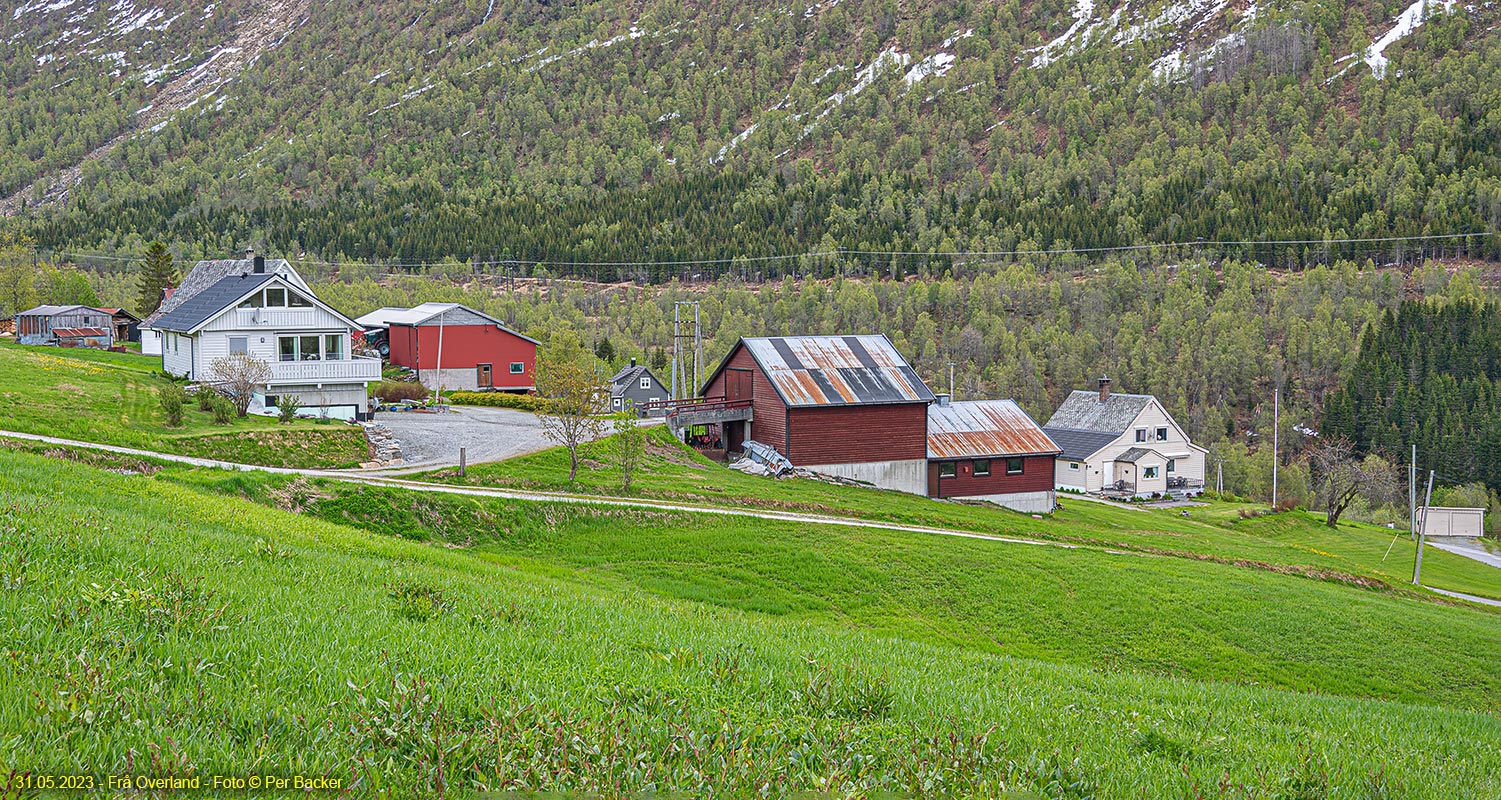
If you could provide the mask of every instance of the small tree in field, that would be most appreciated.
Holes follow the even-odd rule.
[[[232,353],[227,356],[214,360],[211,365],[211,374],[221,390],[231,398],[235,405],[237,416],[242,417],[247,416],[252,394],[255,388],[265,384],[271,377],[271,369],[265,361],[243,353]]]
[[[158,391],[160,403],[166,420],[166,424],[170,427],[177,427],[182,424],[184,407],[186,400],[186,394],[182,387],[174,383],[161,385]]]
[[[577,477],[580,447],[600,437],[605,431],[605,420],[599,416],[602,411],[598,398],[601,382],[595,367],[593,355],[572,337],[555,337],[554,342],[540,355],[536,373],[537,392],[546,404],[540,417],[544,436],[568,449],[570,460],[569,482]]]
[[[1324,507],[1327,525],[1335,528],[1340,517],[1356,499],[1362,495],[1379,498],[1391,493],[1395,480],[1391,466],[1378,456],[1369,455],[1362,459],[1356,455],[1353,445],[1345,438],[1331,437],[1319,441],[1309,452],[1309,460],[1316,496]]]
[[[290,424],[295,418],[302,405],[301,397],[294,395],[281,395],[278,399],[277,405],[279,422],[285,424]]]
[[[618,416],[614,426],[615,434],[611,442],[611,453],[621,474],[622,490],[629,491],[633,475],[645,454],[647,432],[640,424],[639,418],[633,409]]]

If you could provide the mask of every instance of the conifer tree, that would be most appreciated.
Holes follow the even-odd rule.
[[[137,313],[143,317],[155,311],[162,300],[165,289],[175,286],[177,275],[172,256],[163,243],[159,241],[153,241],[147,249],[139,285],[140,293],[137,302]]]

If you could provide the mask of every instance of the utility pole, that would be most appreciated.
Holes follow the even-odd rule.
[[[698,301],[675,301],[674,305],[671,395],[674,400],[692,396],[698,391],[703,379],[703,362],[700,307]],[[686,331],[690,322],[682,312],[682,306],[691,306],[693,313],[691,321],[692,332]]]
[[[1272,507],[1274,511],[1277,507],[1278,496],[1279,438],[1280,416],[1280,386],[1274,390],[1274,418],[1273,441],[1272,488]]]
[[[439,315],[440,325],[437,352],[437,358],[435,388],[435,406],[441,407],[442,403],[442,369],[441,365],[442,361],[444,325],[446,310]]]
[[[1418,535],[1414,569],[1413,584],[1420,585],[1420,578],[1423,549],[1426,533],[1426,521],[1431,503],[1431,495],[1435,471],[1430,470],[1425,495],[1425,502],[1422,512]]]
[[[1216,462],[1217,471],[1216,484],[1216,494],[1222,496],[1224,492],[1223,481],[1223,458],[1219,458]]]
[[[1416,493],[1416,445],[1413,443],[1409,474],[1409,505],[1410,509],[1409,520],[1409,530],[1411,538],[1416,542],[1417,534]]]

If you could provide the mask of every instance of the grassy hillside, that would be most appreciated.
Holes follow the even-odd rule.
[[[72,772],[241,773],[257,770],[335,776],[360,795],[460,794],[476,788],[594,791],[609,797],[641,789],[742,794],[818,789],[842,795],[880,789],[979,797],[1021,788],[1046,797],[1182,796],[1479,798],[1501,792],[1501,724],[1494,715],[1061,666],[669,599],[595,580],[569,565],[525,569],[189,490],[143,476],[121,476],[22,454],[0,452],[0,648],[0,729],[22,733],[0,739],[0,769]],[[565,546],[572,534],[542,527],[530,534]],[[1473,612],[1438,609],[1453,621]]]
[[[1062,494],[1063,510],[1039,520],[986,505],[940,502],[896,492],[837,486],[809,480],[772,480],[725,469],[675,441],[663,427],[649,433],[650,448],[632,485],[631,495],[682,503],[742,507],[843,516],[1007,536],[1106,546],[1148,553],[1252,563],[1262,568],[1291,568],[1306,574],[1353,582],[1366,577],[1402,588],[1410,580],[1416,546],[1403,535],[1393,546],[1393,531],[1369,525],[1345,524],[1332,531],[1312,514],[1297,512],[1245,521],[1238,516],[1239,511],[1265,508],[1256,504],[1217,503],[1210,507],[1190,509],[1186,518],[1178,511],[1143,511],[1103,505]],[[469,467],[463,479],[449,469],[418,476],[422,480],[451,484],[613,495],[620,494],[618,473],[597,457],[569,484],[566,452],[557,448],[502,462]],[[1501,599],[1501,572],[1469,559],[1431,549],[1425,551],[1425,583],[1442,588]]]
[[[523,503],[267,476],[207,473],[184,481],[377,532],[469,550],[483,560],[545,575],[569,574],[593,586],[632,590],[794,619],[814,620],[980,651],[1112,669],[1501,711],[1501,678],[1486,666],[1501,655],[1495,633],[1501,610],[1457,607],[1381,587],[1365,588],[1261,568],[1097,549],[1072,549],[850,527],[811,525],[638,509]]]
[[[132,354],[0,344],[0,428],[17,431],[233,462],[285,467],[347,467],[368,459],[368,447],[362,431],[351,426],[302,420],[283,426],[273,418],[255,416],[234,420],[230,426],[215,425],[211,412],[200,411],[191,402],[185,410],[182,427],[167,428],[156,391],[167,382],[160,374],[161,358]]]

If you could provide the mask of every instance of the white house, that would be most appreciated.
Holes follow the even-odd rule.
[[[195,292],[190,298],[153,320],[151,328],[161,336],[164,371],[196,381],[214,382],[213,362],[232,353],[245,353],[268,364],[272,378],[252,393],[251,413],[275,414],[279,397],[294,394],[302,404],[301,414],[349,420],[367,418],[367,384],[380,378],[380,360],[350,355],[350,336],[357,323],[318,300],[298,278],[267,270],[264,259],[254,258],[249,272],[230,274]]]
[[[1055,461],[1055,482],[1058,489],[1132,496],[1187,494],[1203,490],[1207,449],[1195,444],[1153,395],[1112,393],[1109,378],[1100,378],[1098,391],[1074,390],[1042,428],[1063,451]]]
[[[262,272],[282,275],[299,289],[305,292],[309,291],[305,282],[285,259],[267,259],[255,257],[253,251],[248,251],[244,259],[219,259],[198,261],[177,287],[167,290],[157,309],[139,323],[141,352],[146,355],[162,355],[162,336],[155,326],[157,320],[225,277],[251,274],[259,263]]]

